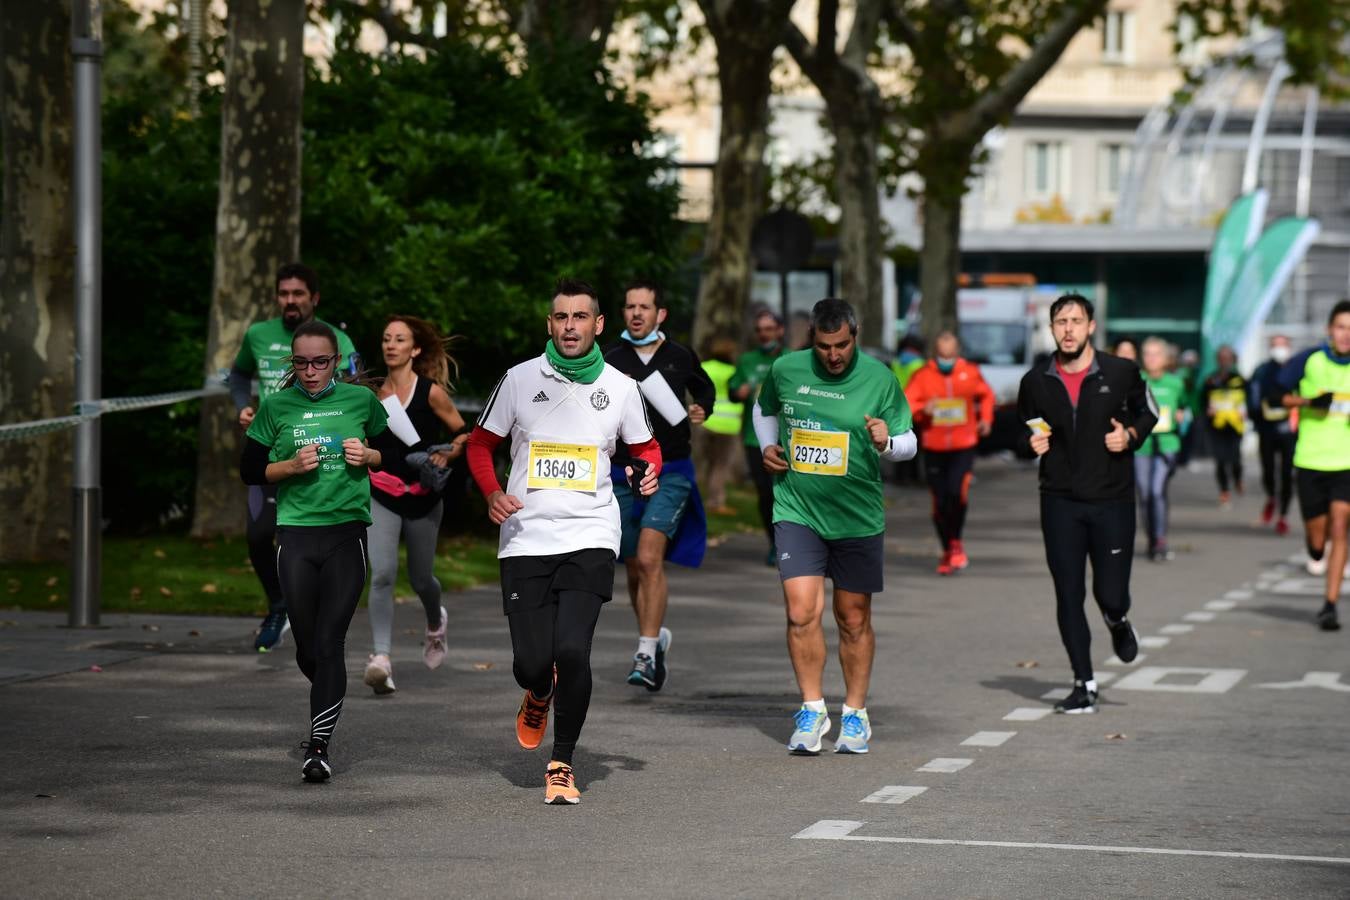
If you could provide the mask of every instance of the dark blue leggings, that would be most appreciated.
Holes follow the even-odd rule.
[[[1166,545],[1169,509],[1168,490],[1170,480],[1176,469],[1177,453],[1138,454],[1134,457],[1135,479],[1140,502],[1144,509],[1145,523],[1149,549],[1154,550]]]

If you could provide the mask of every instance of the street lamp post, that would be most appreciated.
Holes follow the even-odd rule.
[[[75,406],[80,413],[91,412],[101,393],[101,79],[102,48],[100,0],[74,0],[72,11],[72,43],[74,98],[73,180],[75,265]],[[90,627],[98,625],[101,590],[101,422],[93,416],[78,424],[74,437],[71,590],[69,626]]]

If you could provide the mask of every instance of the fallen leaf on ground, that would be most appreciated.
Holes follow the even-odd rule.
[[[156,632],[160,630],[160,628],[158,625],[150,624],[144,624],[143,629],[150,632]]]
[[[91,665],[89,670],[92,672],[102,672],[103,670],[101,666],[94,664],[96,665]]]
[[[201,590],[202,593],[213,594],[217,593],[217,586],[213,583],[207,583],[202,585]]]
[[[9,593],[12,594],[18,593],[21,588],[21,583],[15,579],[9,579],[7,583],[7,588]]]
[[[0,623],[0,627],[17,627],[17,622],[13,620],[2,620]]]
[[[164,586],[159,587],[159,592],[162,596],[167,597],[172,596],[172,590]]]
[[[54,594],[49,595],[48,599],[48,603],[55,602],[60,599],[58,594],[52,593]]]
[[[494,667],[494,663],[488,662],[473,663],[473,668],[478,671],[484,671],[492,669]]]
[[[1123,733],[1110,733],[1106,735],[1106,740],[1127,740],[1127,735]]]
[[[156,558],[161,559],[166,558],[166,553],[161,549],[157,548],[153,550],[153,554]]]
[[[40,799],[53,799],[54,795],[47,794],[43,793],[35,794],[35,798]]]
[[[57,585],[58,581],[57,576],[50,576],[45,582],[46,587],[53,587]]]
[[[142,595],[142,588],[133,586],[130,590],[130,595],[132,599],[139,599]]]
[[[188,633],[189,636],[194,637],[201,637],[201,632],[197,629],[191,629]]]
[[[1037,668],[1039,665],[1038,661],[1034,660],[1025,660],[1016,662],[1016,667],[1026,669]]]

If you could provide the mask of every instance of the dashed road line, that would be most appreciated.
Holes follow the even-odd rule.
[[[1016,735],[1016,731],[1008,732],[980,731],[961,742],[961,746],[994,747],[999,747]]]
[[[946,758],[940,757],[931,760],[914,771],[919,772],[949,774],[958,772],[972,765],[973,759],[957,758]]]
[[[1159,629],[1162,634],[1175,635],[1187,634],[1194,631],[1194,625],[1186,624],[1168,624]]]
[[[1230,611],[1236,607],[1236,601],[1225,599],[1210,601],[1204,604],[1204,609],[1217,612],[1222,611]]]
[[[1139,638],[1138,642],[1141,647],[1152,649],[1156,649],[1164,647],[1169,644],[1171,639],[1169,637],[1151,636]]]
[[[919,786],[910,786],[895,785],[885,787],[864,798],[861,802],[868,803],[901,804],[922,794],[927,791],[927,787]]]
[[[1002,718],[1005,721],[1037,721],[1051,714],[1054,711],[1049,707],[1020,707],[1013,710]]]
[[[1198,622],[1205,623],[1213,621],[1216,617],[1216,614],[1212,612],[1197,611],[1188,613],[1183,616],[1184,620],[1190,622]]]

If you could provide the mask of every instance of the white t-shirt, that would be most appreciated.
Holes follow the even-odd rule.
[[[609,549],[618,555],[621,532],[619,506],[613,495],[609,472],[618,441],[633,445],[653,439],[637,383],[607,363],[597,381],[590,384],[573,383],[556,372],[543,354],[509,369],[488,400],[478,425],[499,436],[511,439],[511,468],[505,492],[519,499],[523,505],[500,528],[499,557],[545,556],[587,549]]]

